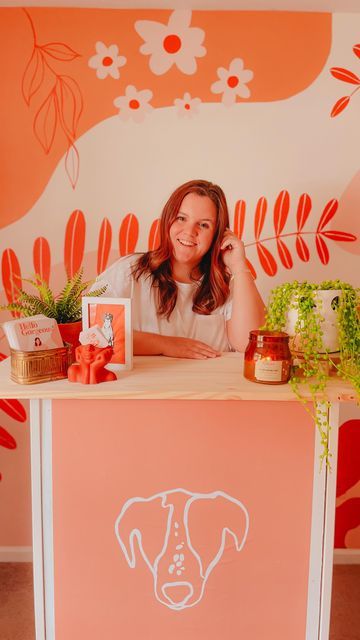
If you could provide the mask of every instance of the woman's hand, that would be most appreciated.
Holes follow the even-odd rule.
[[[139,331],[134,331],[133,335],[134,339],[134,355],[163,355],[173,357],[181,358],[204,359],[217,357],[221,355],[221,352],[215,350],[208,345],[200,341],[182,337],[175,337]]]
[[[232,275],[242,271],[248,271],[248,268],[246,264],[246,258],[244,244],[230,229],[227,229],[224,234],[221,246],[222,256],[224,264]]]
[[[200,341],[182,337],[160,336],[163,344],[162,349],[162,354],[166,356],[181,358],[201,359],[214,358],[220,356],[221,352],[215,350],[210,346]]]

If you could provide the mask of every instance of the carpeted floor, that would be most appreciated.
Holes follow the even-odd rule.
[[[32,563],[0,563],[0,640],[35,640],[34,628],[32,580]],[[332,606],[330,640],[360,640],[360,565],[335,565],[334,570]]]

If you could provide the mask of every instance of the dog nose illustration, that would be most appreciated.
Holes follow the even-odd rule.
[[[248,513],[241,502],[221,491],[215,491],[211,493],[195,493],[182,489],[174,489],[148,497],[133,497],[124,504],[115,524],[115,532],[122,551],[130,567],[135,569],[137,552],[139,552],[153,575],[154,596],[159,602],[173,610],[179,611],[197,604],[203,596],[207,579],[222,557],[225,547],[231,548],[228,542],[232,541],[237,551],[241,551],[247,536],[249,521]]]
[[[162,592],[165,597],[169,602],[172,605],[182,608],[191,597],[194,591],[193,587],[190,583],[184,582],[179,582],[177,583],[165,583],[162,587]]]
[[[189,497],[179,493],[172,497],[172,517],[169,523],[166,547],[158,562],[157,572],[158,578],[162,584],[166,583],[193,582],[194,579],[201,574],[201,567],[199,558],[193,552],[189,546],[189,536],[184,518],[184,509]]]

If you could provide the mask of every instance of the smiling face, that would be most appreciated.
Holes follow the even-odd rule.
[[[214,237],[217,224],[217,213],[215,204],[209,197],[199,195],[195,193],[189,193],[183,199],[178,213],[173,223],[171,224],[169,234],[173,252],[172,260],[172,264],[174,275],[185,267],[188,274],[199,264],[203,256],[207,253],[211,246]]]

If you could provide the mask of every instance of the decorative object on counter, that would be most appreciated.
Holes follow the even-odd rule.
[[[13,381],[20,384],[33,384],[53,381],[66,378],[68,368],[73,360],[73,349],[71,344],[65,344],[63,347],[41,351],[25,351],[10,349],[11,371],[10,376]]]
[[[83,282],[83,271],[81,268],[74,276],[68,279],[65,285],[59,294],[55,296],[46,281],[35,275],[35,280],[27,279],[23,281],[30,283],[36,290],[36,294],[32,294],[20,289],[16,302],[1,306],[0,309],[6,310],[17,313],[24,317],[32,316],[42,314],[57,321],[63,341],[75,345],[79,344],[78,337],[81,330],[82,306],[82,297],[92,282]],[[87,294],[89,296],[97,296],[101,295],[106,291],[106,287],[102,287]]]
[[[260,330],[251,330],[249,336],[249,342],[244,355],[244,377],[251,381],[266,384],[284,384],[289,381],[291,370],[291,353],[289,347],[289,335],[283,332]]]
[[[301,392],[301,385],[306,384],[312,395],[313,418],[320,433],[323,447],[321,458],[329,466],[331,455],[329,451],[329,425],[326,411],[318,412],[317,402],[327,403],[326,388],[330,375],[336,375],[352,385],[358,398],[360,399],[360,318],[359,314],[360,290],[347,283],[338,280],[322,282],[318,284],[303,282],[284,283],[272,290],[267,309],[265,329],[276,331],[287,331],[291,336],[290,343],[295,365],[289,380],[293,390],[309,411]]]
[[[132,368],[133,351],[132,336],[131,298],[88,297],[84,296],[82,300],[83,330],[85,331],[91,328],[98,327],[106,339],[108,346],[112,347],[113,353],[108,368],[114,370],[128,370]]]
[[[104,347],[108,346],[108,341],[101,330],[98,325],[95,325],[90,328],[81,332],[79,336],[79,340],[81,344],[91,344],[97,347]]]
[[[71,344],[64,344],[55,319],[46,317],[42,313],[35,316],[16,319],[3,323],[4,332],[8,340],[10,348],[11,370],[10,378],[14,381],[21,384],[33,384],[66,378],[68,367],[73,360],[73,349]]]
[[[68,378],[70,382],[79,382],[83,384],[94,384],[104,382],[113,381],[117,379],[116,374],[112,371],[105,369],[105,367],[109,362],[113,354],[113,349],[109,346],[103,348],[97,347],[90,343],[76,347],[75,352],[76,363],[71,364],[68,370]]]
[[[303,353],[305,350],[306,334],[303,328],[309,325],[309,320],[311,316],[317,324],[316,331],[317,335],[322,337],[317,342],[316,347],[319,353],[334,353],[339,351],[339,328],[337,320],[337,310],[342,293],[341,289],[316,289],[311,285],[306,287],[307,289],[305,296],[302,291],[294,295],[287,313],[286,331],[291,335],[291,340],[290,345],[293,352]]]
[[[56,320],[52,318],[48,318],[42,314],[39,315],[16,319],[2,323],[3,330],[8,341],[10,348],[27,352],[32,351],[40,351],[63,347],[63,343]]]

